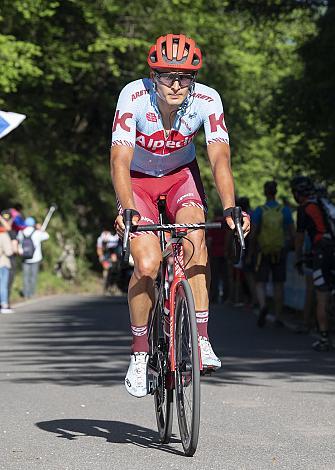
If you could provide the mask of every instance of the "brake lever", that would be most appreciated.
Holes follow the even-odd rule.
[[[233,208],[232,213],[233,219],[235,226],[236,231],[239,241],[242,250],[246,250],[243,230],[241,222],[242,218],[242,211],[241,207],[238,207],[238,206]]]
[[[123,218],[125,227],[122,244],[122,257],[124,262],[128,262],[129,256],[129,235],[131,230],[132,220],[132,210],[130,209],[125,209],[123,213]]]

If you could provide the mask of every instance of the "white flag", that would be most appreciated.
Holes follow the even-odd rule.
[[[10,112],[0,111],[0,139],[2,138],[9,133],[19,125],[26,117],[26,115]]]

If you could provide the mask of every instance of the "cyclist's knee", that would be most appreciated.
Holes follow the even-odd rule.
[[[202,260],[207,259],[207,249],[204,232],[199,230],[194,232],[186,237],[191,240],[191,242],[186,239],[184,242],[184,253],[186,261],[192,256],[192,264],[198,261]]]
[[[134,270],[135,276],[139,279],[146,277],[146,278],[150,278],[155,279],[158,273],[159,268],[160,264],[160,258],[155,256],[143,256],[136,259],[135,260]]]

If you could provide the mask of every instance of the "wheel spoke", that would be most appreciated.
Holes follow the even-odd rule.
[[[195,319],[195,312],[193,299],[191,290],[187,282],[183,281],[178,288],[176,296],[176,337],[176,400],[178,419],[181,438],[185,453],[188,455],[193,455],[196,449],[198,438],[200,414],[200,377],[198,353],[197,329]]]
[[[167,350],[163,330],[163,325],[164,319],[162,310],[162,306],[158,305],[157,310],[154,315],[152,328],[150,329],[151,333],[151,339],[152,345],[151,358],[158,372],[158,376],[155,382],[154,398],[156,418],[160,441],[167,444],[170,439],[172,431],[173,407],[173,390],[166,389],[167,359]]]

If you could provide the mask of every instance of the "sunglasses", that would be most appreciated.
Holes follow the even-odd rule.
[[[177,73],[165,72],[161,73],[155,72],[154,76],[164,85],[170,87],[174,84],[175,81],[178,81],[181,88],[189,87],[193,82],[195,79],[195,74],[187,73]]]

